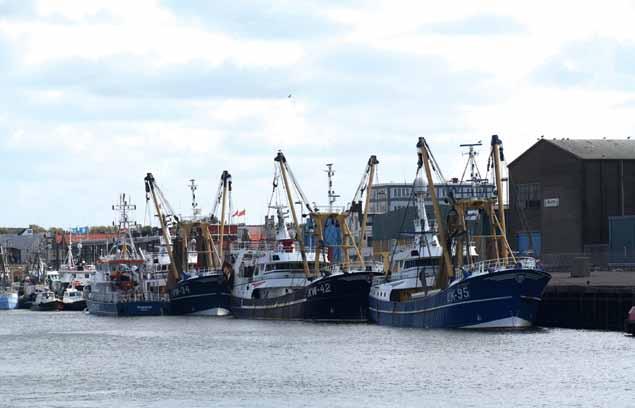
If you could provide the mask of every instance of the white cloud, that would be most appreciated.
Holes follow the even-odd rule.
[[[481,140],[486,144],[493,132],[502,136],[509,161],[541,137],[627,137],[635,132],[632,124],[634,92],[620,82],[604,43],[627,44],[635,42],[635,7],[632,2],[619,0],[607,5],[592,2],[544,1],[524,3],[504,1],[406,2],[379,1],[349,7],[336,3],[306,6],[310,13],[294,12],[304,6],[293,3],[294,13],[271,19],[277,24],[309,14],[320,31],[331,26],[314,21],[323,17],[339,28],[326,36],[268,35],[266,18],[277,8],[230,13],[234,17],[265,18],[242,33],[227,31],[208,20],[180,14],[177,2],[171,10],[155,0],[123,1],[37,1],[34,15],[0,16],[0,57],[10,75],[0,79],[5,109],[0,110],[0,162],[31,162],[12,176],[1,180],[4,191],[18,191],[17,204],[0,202],[0,224],[37,222],[47,225],[110,222],[109,204],[123,190],[142,200],[142,179],[146,171],[153,171],[174,205],[185,213],[190,205],[186,181],[195,176],[201,185],[201,197],[211,198],[220,172],[226,168],[234,174],[236,207],[247,207],[250,222],[260,222],[269,197],[274,152],[282,147],[310,199],[324,199],[327,181],[321,170],[325,162],[335,162],[338,173],[336,191],[348,200],[370,153],[380,156],[380,181],[404,181],[413,177],[416,159],[414,148],[418,136],[427,137],[448,178],[461,172],[463,162],[457,144]],[[597,39],[604,39],[584,61],[566,55],[558,61],[571,72],[590,71],[602,78],[595,82],[619,84],[610,89],[557,85],[558,75],[552,84],[536,83],[534,73],[572,44]],[[479,35],[478,25],[463,29],[465,24],[484,23],[506,21],[493,35]],[[242,84],[255,92],[226,93]],[[205,69],[223,66],[224,74],[214,76]],[[195,92],[198,79],[225,83],[200,83],[203,92]],[[288,26],[302,27],[301,20]],[[46,206],[36,197],[46,197]]]
[[[118,1],[97,3],[67,0],[60,2],[41,1],[37,9],[41,17],[60,16],[70,19],[72,23],[54,20],[13,20],[0,19],[0,32],[19,45],[21,61],[31,66],[73,58],[96,60],[114,56],[143,58],[148,68],[174,64],[185,64],[195,61],[204,61],[214,67],[226,62],[238,65],[281,66],[297,63],[303,56],[302,48],[289,41],[267,41],[236,39],[230,34],[215,31],[193,22],[182,22],[155,1],[144,1],[134,2]],[[110,16],[92,21],[85,19],[102,14]]]

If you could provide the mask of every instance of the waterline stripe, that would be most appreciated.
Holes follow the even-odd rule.
[[[281,307],[285,307],[306,302],[306,298],[305,298],[293,301],[279,304],[280,303],[277,303],[273,305],[242,305],[238,306],[242,309],[272,309]]]
[[[393,311],[377,309],[369,306],[369,310],[380,313],[401,314],[413,314],[424,313],[432,311],[460,305],[475,303],[487,302],[491,301],[512,299],[514,296],[505,296],[503,297],[499,297],[483,299],[473,300],[456,303],[448,304],[431,308],[426,309],[422,309],[411,311]]]
[[[190,296],[176,297],[171,299],[171,301],[175,301],[179,300],[192,298],[199,297],[209,296],[213,296],[221,294],[222,296],[222,293],[209,293],[207,294],[189,295]],[[229,294],[226,295],[229,296]]]

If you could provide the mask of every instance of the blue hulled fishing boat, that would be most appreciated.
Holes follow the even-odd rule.
[[[477,197],[468,199],[456,200],[450,194],[448,201],[452,207],[445,221],[442,217],[440,207],[434,188],[427,188],[433,204],[437,228],[436,236],[426,224],[423,230],[418,230],[421,241],[416,240],[418,248],[412,248],[400,264],[415,271],[392,275],[393,264],[385,276],[375,280],[369,298],[370,319],[378,324],[404,327],[435,328],[518,328],[531,326],[535,320],[542,294],[551,277],[534,258],[515,258],[506,239],[503,199],[501,194],[496,197]],[[492,224],[492,230],[488,236],[472,237],[466,222],[468,211],[476,210]],[[417,145],[419,160],[417,173],[423,167],[427,176],[428,186],[434,186],[430,163],[436,164],[425,141],[422,137]],[[502,191],[500,170],[501,142],[497,136],[493,136],[491,158],[495,171],[497,191]],[[489,259],[476,263],[473,242],[477,238],[481,239]],[[493,239],[491,245],[485,245],[485,238]]]
[[[18,295],[17,291],[13,289],[11,285],[12,281],[10,272],[6,263],[6,259],[3,246],[0,246],[0,310],[7,310],[16,309],[18,302]]]
[[[461,278],[453,280],[446,289],[430,289],[426,291],[411,292],[407,295],[399,291],[393,291],[389,281],[377,282],[371,291],[369,302],[371,320],[383,325],[406,327],[435,328],[518,328],[531,326],[536,318],[543,291],[550,279],[550,275],[542,270],[532,258],[509,258],[505,260],[480,262],[473,265],[471,269],[465,269]]]

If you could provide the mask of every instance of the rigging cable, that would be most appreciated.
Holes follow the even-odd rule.
[[[414,191],[416,184],[417,177],[421,168],[422,167],[418,167],[412,186],[411,191],[410,198],[404,212],[399,229],[400,235],[403,231],[403,230],[408,212],[409,209],[414,200],[413,201],[414,195]],[[395,253],[396,255],[397,243],[393,247],[390,258],[388,268],[389,275],[392,274],[392,266],[394,259]]]

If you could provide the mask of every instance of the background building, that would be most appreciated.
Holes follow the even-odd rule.
[[[522,252],[530,250],[544,256],[548,254],[588,254],[593,256],[593,263],[602,264],[608,262],[610,234],[609,217],[619,217],[635,215],[635,140],[554,140],[542,139],[509,164],[510,194],[510,219],[508,225],[510,242],[513,248]]]
[[[412,195],[413,183],[384,183],[373,185],[370,202],[368,227],[369,245],[373,247],[376,253],[390,251],[395,242],[402,244],[412,239],[414,231],[414,220],[417,216],[416,204]],[[435,187],[437,196],[440,201],[443,217],[449,210],[451,206],[443,201],[451,193],[458,199],[477,197],[490,197],[494,195],[495,186],[488,182],[477,183],[465,182],[461,183],[458,179],[453,179],[450,183],[436,184]],[[426,211],[431,228],[435,228],[435,220],[432,203],[425,184],[420,178],[415,187],[426,192]]]
[[[0,245],[4,248],[8,264],[13,265],[23,265],[33,263],[36,258],[46,253],[47,247],[47,233],[34,233],[32,229],[27,228],[16,234],[6,234],[0,235]]]
[[[414,205],[412,195],[413,183],[379,183],[373,185],[370,202],[369,214],[381,214]],[[493,184],[488,182],[477,184],[461,182],[457,179],[452,179],[450,183],[435,184],[436,194],[441,200],[452,192],[457,199],[473,197],[490,197],[493,195],[495,188]],[[432,205],[428,194],[426,201],[426,205]],[[425,188],[427,188],[420,179],[419,183]]]

